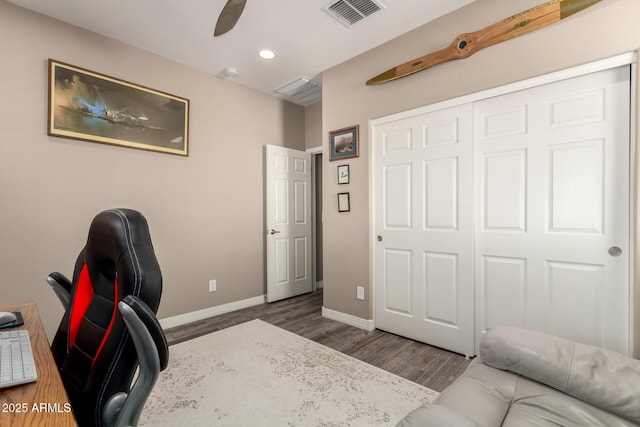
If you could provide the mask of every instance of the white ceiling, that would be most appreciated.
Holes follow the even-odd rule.
[[[302,76],[321,82],[321,72],[475,0],[380,0],[385,8],[348,28],[322,9],[333,0],[248,0],[242,16],[235,27],[226,34],[214,39],[213,32],[217,18],[227,0],[102,0],[7,0],[12,3],[146,50],[217,76],[227,67],[235,67],[239,73],[232,81],[271,94],[277,88]],[[268,62],[258,56],[258,51],[265,48],[275,51],[278,57]]]

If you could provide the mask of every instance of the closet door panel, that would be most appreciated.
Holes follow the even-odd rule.
[[[461,106],[419,115],[387,123],[373,129],[374,177],[374,278],[376,327],[391,332],[464,354],[474,355],[472,227],[472,127],[471,105]]]
[[[488,328],[501,324],[511,324],[544,331],[588,344],[602,346],[625,354],[629,354],[629,181],[629,67],[621,67],[477,102],[474,106],[474,134],[476,175],[477,227],[475,235],[476,282],[476,343]],[[518,264],[520,269],[506,268]]]

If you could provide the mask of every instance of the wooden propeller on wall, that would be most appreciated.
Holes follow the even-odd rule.
[[[548,26],[591,6],[602,0],[553,0],[517,14],[475,32],[461,34],[446,48],[404,63],[386,71],[368,80],[366,85],[374,85],[398,79],[418,72],[450,60],[466,58],[482,49],[536,30]]]
[[[237,23],[244,9],[247,0],[227,0],[227,2],[223,8],[219,17],[218,18],[214,32],[214,37],[219,36],[231,30]]]

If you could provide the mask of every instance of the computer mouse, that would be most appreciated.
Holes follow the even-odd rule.
[[[16,316],[14,313],[8,312],[0,312],[0,325],[2,325],[16,321]]]

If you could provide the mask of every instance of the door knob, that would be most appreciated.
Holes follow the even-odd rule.
[[[621,255],[622,253],[622,249],[616,246],[612,246],[614,247],[610,247],[608,251],[608,254],[613,257],[617,257]]]
[[[276,234],[280,233],[280,231],[272,229],[269,232],[269,234]]]
[[[377,241],[381,242],[382,240],[383,242],[383,237],[380,235],[377,236]]]

